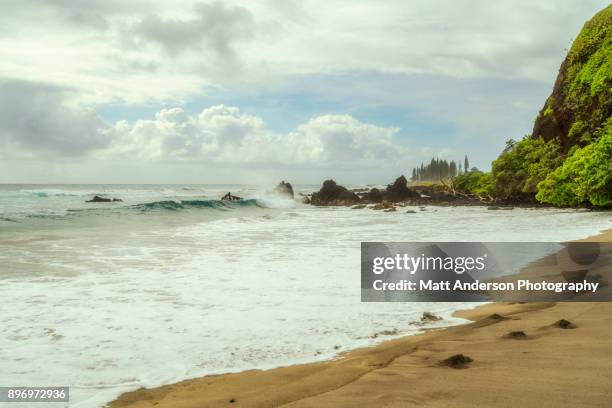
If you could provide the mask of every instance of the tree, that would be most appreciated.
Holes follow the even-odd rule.
[[[560,146],[553,141],[546,142],[539,138],[527,136],[518,142],[508,141],[506,147],[502,153],[492,164],[493,190],[495,194],[504,199],[515,199],[532,197],[537,191],[537,185],[543,180],[557,167],[562,163],[563,158],[560,154]]]
[[[487,196],[491,193],[492,185],[491,173],[485,173],[478,170],[467,172],[459,176],[454,180],[453,184],[456,190],[461,192],[475,194],[479,196]]]
[[[598,137],[597,141],[582,148],[576,148],[565,161],[537,185],[538,191],[536,199],[542,202],[560,206],[574,206],[586,203],[596,206],[607,207],[612,206],[612,119],[609,119],[605,127],[594,133]]]
[[[449,167],[450,177],[454,178],[455,177],[457,176],[457,165],[455,161],[454,160],[450,162]]]
[[[432,158],[427,165],[421,163],[419,167],[413,168],[412,175],[412,181],[437,181],[454,178],[461,173],[461,162],[457,162],[453,160],[450,161],[437,158]]]
[[[467,169],[471,168],[469,166],[469,161],[467,155],[465,155],[464,162],[464,167],[466,174],[469,170]]]

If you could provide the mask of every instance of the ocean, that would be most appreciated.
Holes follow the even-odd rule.
[[[438,303],[360,303],[360,241],[563,241],[584,237],[611,227],[611,213],[568,209],[515,209],[511,211],[489,211],[484,207],[408,207],[393,213],[337,207],[319,208],[275,196],[263,187],[241,185],[0,185],[0,295],[3,301],[0,316],[0,384],[20,386],[70,385],[71,407],[100,407],[126,390],[151,387],[201,375],[271,367],[334,358],[338,353],[398,336],[417,333],[423,328],[414,324],[425,310],[445,317],[427,328],[461,323],[450,315],[454,311],[474,304]],[[120,198],[122,202],[84,203],[95,195]],[[239,202],[223,202],[218,199],[229,191],[246,199]],[[295,186],[298,192],[311,192],[319,186]]]

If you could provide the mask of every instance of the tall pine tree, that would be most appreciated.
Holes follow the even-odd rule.
[[[419,166],[412,169],[412,181],[438,181],[455,177],[462,173],[462,164],[459,160],[459,163],[453,160],[449,161],[436,158],[432,158],[428,164],[426,165],[422,163]],[[469,162],[466,155],[464,163],[469,166]]]

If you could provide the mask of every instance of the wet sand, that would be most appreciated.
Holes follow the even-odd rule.
[[[232,374],[208,376],[152,389],[144,389],[127,393],[111,403],[110,407],[292,407],[406,407],[415,406],[438,407],[608,407],[612,405],[612,303],[496,303],[484,305],[472,310],[456,312],[457,316],[472,320],[469,324],[431,331],[418,335],[388,341],[377,346],[351,351],[332,361],[290,366],[265,371],[255,370]],[[450,367],[439,362],[460,353],[474,360],[458,368]],[[612,230],[588,240],[612,242]],[[554,324],[563,319],[571,323],[568,329]]]

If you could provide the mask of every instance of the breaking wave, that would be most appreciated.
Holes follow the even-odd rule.
[[[171,200],[157,201],[130,206],[130,208],[138,209],[144,211],[178,211],[188,209],[203,209],[228,210],[252,207],[265,208],[270,208],[265,202],[255,199],[247,199],[232,201],[210,199],[212,200],[183,200],[177,201]]]

